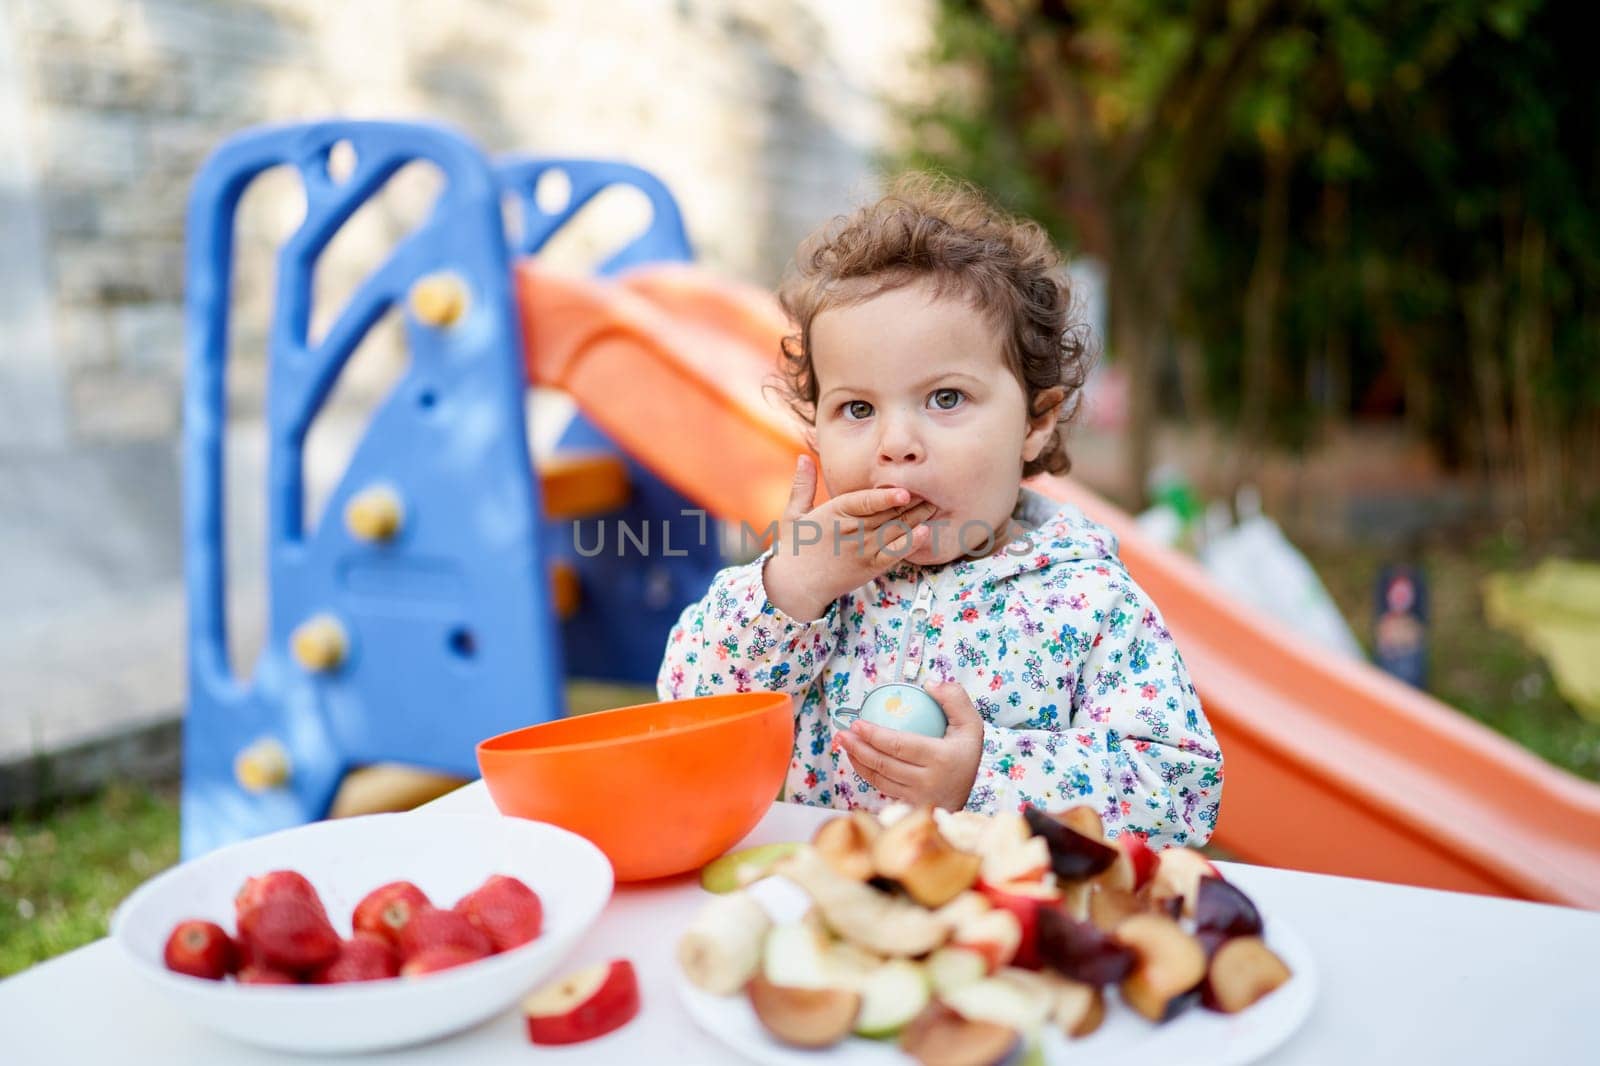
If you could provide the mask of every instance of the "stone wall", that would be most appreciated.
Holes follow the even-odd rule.
[[[677,193],[700,252],[715,267],[762,281],[773,281],[800,234],[864,186],[873,154],[887,143],[893,126],[882,99],[905,95],[916,84],[912,61],[926,34],[928,0],[827,1],[667,0],[586,3],[563,0],[464,0],[446,5],[416,0],[11,0],[5,5],[26,153],[43,228],[43,272],[70,440],[160,438],[176,432],[182,344],[182,223],[188,182],[208,152],[227,134],[256,123],[322,116],[434,116],[456,125],[492,152],[523,151],[624,157],[656,170]],[[294,207],[288,183],[243,218],[242,261],[257,257]],[[371,245],[349,248],[348,272],[368,268],[420,198],[402,201],[373,232]],[[239,307],[246,320],[263,322],[270,268],[241,263]],[[328,280],[349,287],[345,263]]]
[[[184,645],[177,449],[183,352],[183,221],[190,178],[224,137],[254,124],[326,117],[429,117],[452,123],[489,151],[624,158],[656,171],[677,194],[701,258],[715,269],[764,283],[774,282],[802,233],[870,188],[874,158],[894,137],[892,99],[917,92],[916,57],[925,45],[933,0],[254,0],[0,0],[0,756],[0,761],[63,747],[117,725],[162,719],[181,708]],[[273,267],[270,249],[293,229],[301,206],[297,175],[265,174],[241,204],[229,386],[235,420],[229,443],[230,647],[246,673],[261,629],[261,361]],[[430,175],[409,167],[340,234],[319,268],[313,331],[426,207]],[[379,329],[341,378],[334,405],[351,419],[319,418],[308,447],[308,482],[328,488],[358,436],[362,415],[402,366],[396,329]],[[643,219],[641,204],[619,193],[584,214],[582,230],[551,249],[552,260],[578,270]]]

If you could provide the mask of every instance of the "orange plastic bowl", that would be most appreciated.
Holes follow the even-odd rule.
[[[610,858],[618,881],[644,880],[696,869],[726,851],[754,827],[778,796],[793,746],[792,696],[762,691],[638,705],[531,726],[484,740],[477,747],[478,764],[492,798],[501,813],[545,822],[573,831],[595,843]]]

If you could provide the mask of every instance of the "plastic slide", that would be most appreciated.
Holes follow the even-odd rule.
[[[1600,788],[1554,767],[1459,713],[1363,664],[1325,653],[1230,597],[1196,563],[1139,535],[1131,518],[1070,480],[1049,477],[1032,483],[1040,492],[1075,504],[1118,535],[1125,564],[1159,605],[1185,656],[1226,756],[1225,802],[1214,843],[1242,860],[1310,871],[1600,908]],[[524,260],[517,277],[531,379],[570,391],[580,409],[641,463],[719,518],[761,529],[782,513],[795,456],[804,446],[796,423],[762,387],[773,375],[784,320],[768,294],[684,266],[632,272],[616,283],[557,277]]]

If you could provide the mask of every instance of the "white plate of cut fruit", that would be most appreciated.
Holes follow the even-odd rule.
[[[250,1044],[298,1052],[353,1052],[405,1045],[455,1032],[501,1012],[548,975],[598,917],[613,891],[613,869],[591,842],[557,827],[522,819],[460,814],[385,814],[320,822],[236,843],[170,869],[137,889],[115,912],[110,933],[136,970],[193,1020]],[[531,1041],[568,1042],[597,1033],[574,1023],[572,1003],[599,1004],[605,1021],[621,1024],[638,1009],[632,968],[620,962],[594,976],[574,975],[533,994],[524,1005]]]
[[[1156,852],[1131,833],[1108,839],[1092,807],[988,816],[895,805],[876,815],[857,810],[824,823],[808,845],[772,846],[718,860],[702,880],[719,894],[708,900],[679,941],[676,984],[698,1026],[754,1061],[801,1066],[827,1058],[864,1065],[916,1062],[931,1066],[1158,1061],[1164,1065],[1250,1063],[1279,1045],[1304,1022],[1316,995],[1315,966],[1302,940],[1280,920],[1269,920],[1198,851],[1179,847]]]

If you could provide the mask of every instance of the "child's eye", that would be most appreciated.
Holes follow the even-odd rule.
[[[863,420],[871,416],[873,412],[872,406],[869,402],[856,400],[847,402],[842,406],[842,410],[847,420]]]
[[[951,388],[938,389],[930,395],[930,400],[933,406],[940,410],[951,410],[958,406],[964,397],[960,390]]]

